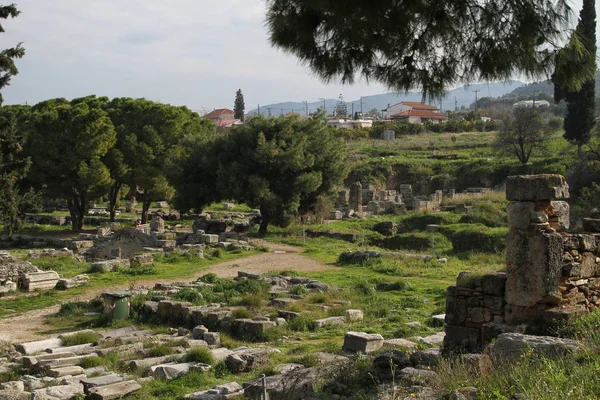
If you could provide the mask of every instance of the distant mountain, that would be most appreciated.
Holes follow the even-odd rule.
[[[536,96],[543,94],[547,95],[552,99],[554,95],[554,85],[550,80],[546,80],[546,81],[530,83],[517,88],[511,92],[504,95],[503,98],[513,99]],[[597,72],[595,76],[595,88],[596,96],[599,97],[600,95],[600,72]]]
[[[474,91],[477,91],[478,98],[487,97],[500,97],[524,85],[522,81],[511,81],[507,82],[487,83],[467,85],[450,91],[440,103],[439,101],[432,103],[442,109],[442,111],[464,107],[468,108],[475,100],[475,95]],[[366,96],[362,98],[362,111],[366,113],[374,108],[380,111],[386,108],[390,105],[396,104],[402,101],[422,101],[422,96],[421,92],[410,92],[406,94],[400,93],[387,93],[378,95]],[[302,114],[307,112],[312,113],[323,107],[324,103],[323,100],[315,102],[310,102],[305,105],[303,102],[285,102],[266,105],[260,107],[260,114],[266,116],[270,115],[275,116],[286,114],[292,112]],[[349,115],[352,111],[361,111],[361,99],[351,101],[346,101]],[[328,113],[333,112],[338,99],[325,99],[325,106]],[[253,109],[248,112],[250,116],[258,113],[258,109]]]

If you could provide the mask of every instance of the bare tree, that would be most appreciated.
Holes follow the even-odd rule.
[[[527,164],[534,150],[542,147],[546,138],[542,119],[537,109],[525,107],[518,107],[513,109],[509,116],[505,119],[502,127],[497,134],[495,146],[501,151],[516,156],[523,165]]]

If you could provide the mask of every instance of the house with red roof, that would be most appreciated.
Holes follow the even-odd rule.
[[[242,120],[234,118],[234,111],[229,109],[216,109],[202,117],[210,120],[214,122],[218,128],[229,128],[234,125],[238,125],[242,124]]]
[[[439,111],[437,107],[421,102],[411,102],[406,101],[390,106],[383,110],[385,118],[395,121],[402,121],[410,123],[417,123],[421,124],[426,122],[430,122],[436,124],[444,121],[448,119],[447,115],[437,112]]]

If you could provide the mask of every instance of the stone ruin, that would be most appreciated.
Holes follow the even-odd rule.
[[[444,346],[448,350],[479,351],[499,335],[505,333],[524,333],[529,327],[541,331],[559,323],[568,323],[576,317],[600,307],[600,220],[586,219],[584,225],[586,233],[572,234],[563,231],[569,228],[569,189],[565,177],[558,175],[509,176],[506,183],[506,195],[510,203],[508,207],[509,232],[507,238],[506,273],[473,274],[464,272],[459,275],[456,286],[448,287],[446,311],[446,334]]]
[[[350,217],[357,213],[362,215],[366,214],[377,215],[385,213],[395,213],[399,210],[403,210],[404,206],[401,195],[395,190],[377,190],[371,186],[368,182],[362,183],[358,181],[351,185],[350,190],[343,190],[338,192],[338,197],[336,201],[336,210],[331,214],[331,219],[341,219],[344,217]]]

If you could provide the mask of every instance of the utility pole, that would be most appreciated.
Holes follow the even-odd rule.
[[[318,99],[323,101],[323,109],[325,113],[325,115],[327,115],[326,106],[326,99],[324,98],[320,98]]]
[[[354,117],[354,102],[352,102],[351,105],[351,113],[353,119]]]
[[[258,113],[260,116],[260,104],[258,104]]]
[[[360,100],[360,106],[361,114],[363,114],[363,98],[361,95]]]
[[[457,98],[455,95],[455,112],[459,111],[458,110],[458,107]]]
[[[307,117],[309,114],[308,109],[308,105],[307,101],[302,101],[303,104],[304,102],[306,115]]]
[[[482,91],[480,90],[473,90],[473,91],[475,94],[475,109],[477,112],[478,108],[478,103],[477,105],[478,97],[478,92]]]

